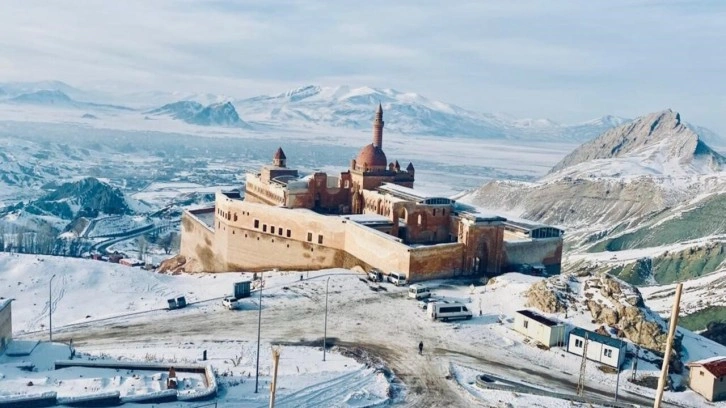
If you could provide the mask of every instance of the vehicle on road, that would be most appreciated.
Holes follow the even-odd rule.
[[[423,310],[427,310],[429,304],[435,302],[435,300],[430,297],[422,299],[418,302],[418,306]]]
[[[225,308],[229,310],[234,310],[238,309],[241,303],[239,301],[235,296],[227,296],[223,298],[222,303]]]
[[[187,306],[187,302],[185,296],[177,296],[179,297],[168,299],[167,301],[168,305],[168,309],[171,310],[183,308]]]
[[[471,319],[473,314],[465,305],[453,302],[433,302],[428,305],[427,310],[428,316],[433,320],[440,320],[445,321],[457,319]]]
[[[380,270],[376,268],[372,268],[367,274],[369,280],[373,282],[379,282],[383,281],[383,272]]]
[[[431,296],[431,292],[429,288],[423,285],[419,284],[414,284],[409,286],[408,297],[418,300],[428,298]]]
[[[393,272],[388,275],[388,281],[393,284],[397,286],[401,286],[406,285],[407,282],[405,274],[397,272]]]

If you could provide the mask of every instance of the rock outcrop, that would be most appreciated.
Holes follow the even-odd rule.
[[[201,272],[202,271],[200,267],[196,261],[192,260],[187,260],[185,256],[181,255],[177,255],[173,257],[165,260],[164,260],[157,269],[156,271],[160,273],[167,273],[172,274]]]
[[[548,313],[577,313],[579,303],[591,314],[593,322],[614,330],[619,336],[627,339],[648,349],[662,353],[665,348],[666,335],[663,323],[650,316],[649,311],[645,309],[641,293],[634,287],[608,275],[577,278],[573,275],[561,275],[533,284],[526,293],[527,299],[526,305]]]

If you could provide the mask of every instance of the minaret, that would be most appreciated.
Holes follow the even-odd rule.
[[[382,149],[383,128],[384,126],[382,106],[379,102],[379,107],[378,107],[373,125],[373,146]]]

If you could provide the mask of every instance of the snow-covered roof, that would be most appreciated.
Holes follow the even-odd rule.
[[[559,323],[546,317],[539,314],[530,310],[524,309],[516,312],[526,317],[543,324],[549,327],[557,326]]]
[[[390,183],[385,183],[378,188],[378,192],[390,194],[395,197],[410,201],[429,204],[453,204],[456,202],[450,198],[432,194],[419,190]]]
[[[387,217],[376,214],[351,214],[349,215],[345,215],[340,217],[356,222],[360,224],[367,225],[371,225],[388,224],[392,224],[392,221],[387,218]]]
[[[622,340],[602,335],[601,334],[578,327],[574,328],[570,333],[582,338],[586,338],[590,341],[592,341],[614,347],[619,349],[625,347],[625,343]]]
[[[687,364],[690,367],[702,367],[704,368],[716,377],[726,376],[726,356],[717,356],[710,358],[692,362]]]
[[[0,300],[0,312],[4,310],[7,306],[9,306],[14,299],[2,299],[4,300]]]

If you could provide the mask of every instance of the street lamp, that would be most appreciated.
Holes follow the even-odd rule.
[[[49,339],[52,344],[52,282],[56,275],[54,274],[51,278],[49,282],[49,300],[48,304],[49,312]]]
[[[259,375],[259,366],[260,344],[260,339],[261,317],[261,298],[263,285],[264,279],[263,281],[264,272],[261,272],[260,278],[260,282],[258,290],[259,290],[258,295],[259,293],[258,302],[258,320],[257,343],[256,373],[255,386],[255,393],[258,393]]]
[[[325,309],[324,330],[323,355],[323,361],[326,361],[326,354],[327,332],[327,326],[328,304],[328,289],[329,285],[330,277],[328,277],[326,283],[326,298]]]

